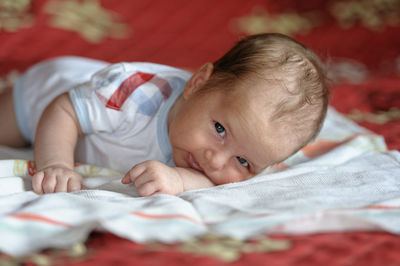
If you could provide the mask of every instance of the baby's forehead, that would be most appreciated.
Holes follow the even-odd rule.
[[[229,102],[231,102],[230,108],[239,108],[243,112],[250,111],[258,113],[257,115],[262,115],[264,119],[275,111],[277,104],[291,96],[286,89],[284,84],[280,80],[272,79],[262,79],[258,78],[256,79],[249,79],[245,81],[237,82],[230,90],[226,91],[226,96]]]

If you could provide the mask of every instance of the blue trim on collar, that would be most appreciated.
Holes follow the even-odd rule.
[[[175,78],[171,80],[170,79],[169,83],[173,90],[172,94],[170,96],[162,106],[160,111],[159,118],[157,122],[157,134],[159,146],[161,151],[166,159],[166,164],[170,166],[175,166],[172,156],[172,148],[169,137],[168,130],[168,115],[170,110],[176,101],[180,96],[183,92],[183,89],[187,81],[180,78]]]

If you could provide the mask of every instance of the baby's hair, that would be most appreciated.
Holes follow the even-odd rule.
[[[251,78],[258,77],[262,79],[277,81],[288,93],[288,97],[284,97],[281,101],[276,103],[271,119],[277,121],[288,122],[290,128],[300,136],[301,143],[296,151],[300,149],[316,137],[321,128],[327,110],[329,93],[327,88],[325,71],[318,57],[310,49],[287,36],[276,33],[266,33],[246,37],[241,40],[223,56],[215,62],[212,76],[204,88],[232,88],[238,82]],[[308,132],[311,127],[312,131]]]

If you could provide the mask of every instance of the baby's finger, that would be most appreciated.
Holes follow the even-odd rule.
[[[55,187],[54,192],[67,192],[67,188],[68,178],[63,176],[57,176],[56,179],[56,183]]]
[[[122,178],[121,182],[124,184],[128,184],[132,182],[130,176],[129,172]]]
[[[32,185],[34,192],[38,194],[42,194],[44,193],[42,187],[42,183],[44,178],[44,174],[42,171],[40,172],[35,173],[33,177],[32,178]]]
[[[152,176],[150,176],[145,172],[141,174],[142,175],[137,176],[133,182],[136,188],[137,188],[144,185],[144,184],[154,181],[151,177]]]
[[[140,196],[144,196],[143,197],[152,195],[158,192],[158,188],[156,182],[147,182],[140,186],[136,186],[137,189]]]
[[[75,178],[71,178],[68,180],[67,187],[67,191],[70,192],[80,190],[82,186],[80,180],[74,179]]]
[[[146,168],[146,166],[142,163],[140,163],[131,168],[128,172],[124,177],[122,180],[122,183],[126,184],[131,182],[135,182],[135,180],[145,172]]]
[[[54,174],[46,174],[44,178],[42,184],[42,188],[44,193],[51,193],[55,192],[55,187],[57,182],[56,177]]]

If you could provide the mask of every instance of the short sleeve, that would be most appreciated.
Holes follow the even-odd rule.
[[[132,91],[132,88],[129,83],[129,77],[135,73],[126,70],[123,63],[111,65],[95,73],[92,77],[90,81],[81,84],[68,91],[83,132],[87,134],[102,132],[113,132],[123,122],[127,119],[132,119],[135,113],[134,106],[129,106],[131,101],[126,101]]]
[[[111,65],[93,74],[90,80],[77,86],[68,92],[79,120],[82,130],[86,134],[105,132],[113,132],[124,123],[132,131],[134,126],[138,130],[156,115],[161,106],[165,103],[175,89],[183,87],[191,74],[187,72],[166,66],[148,63],[121,63]],[[141,119],[137,119],[140,115]]]

